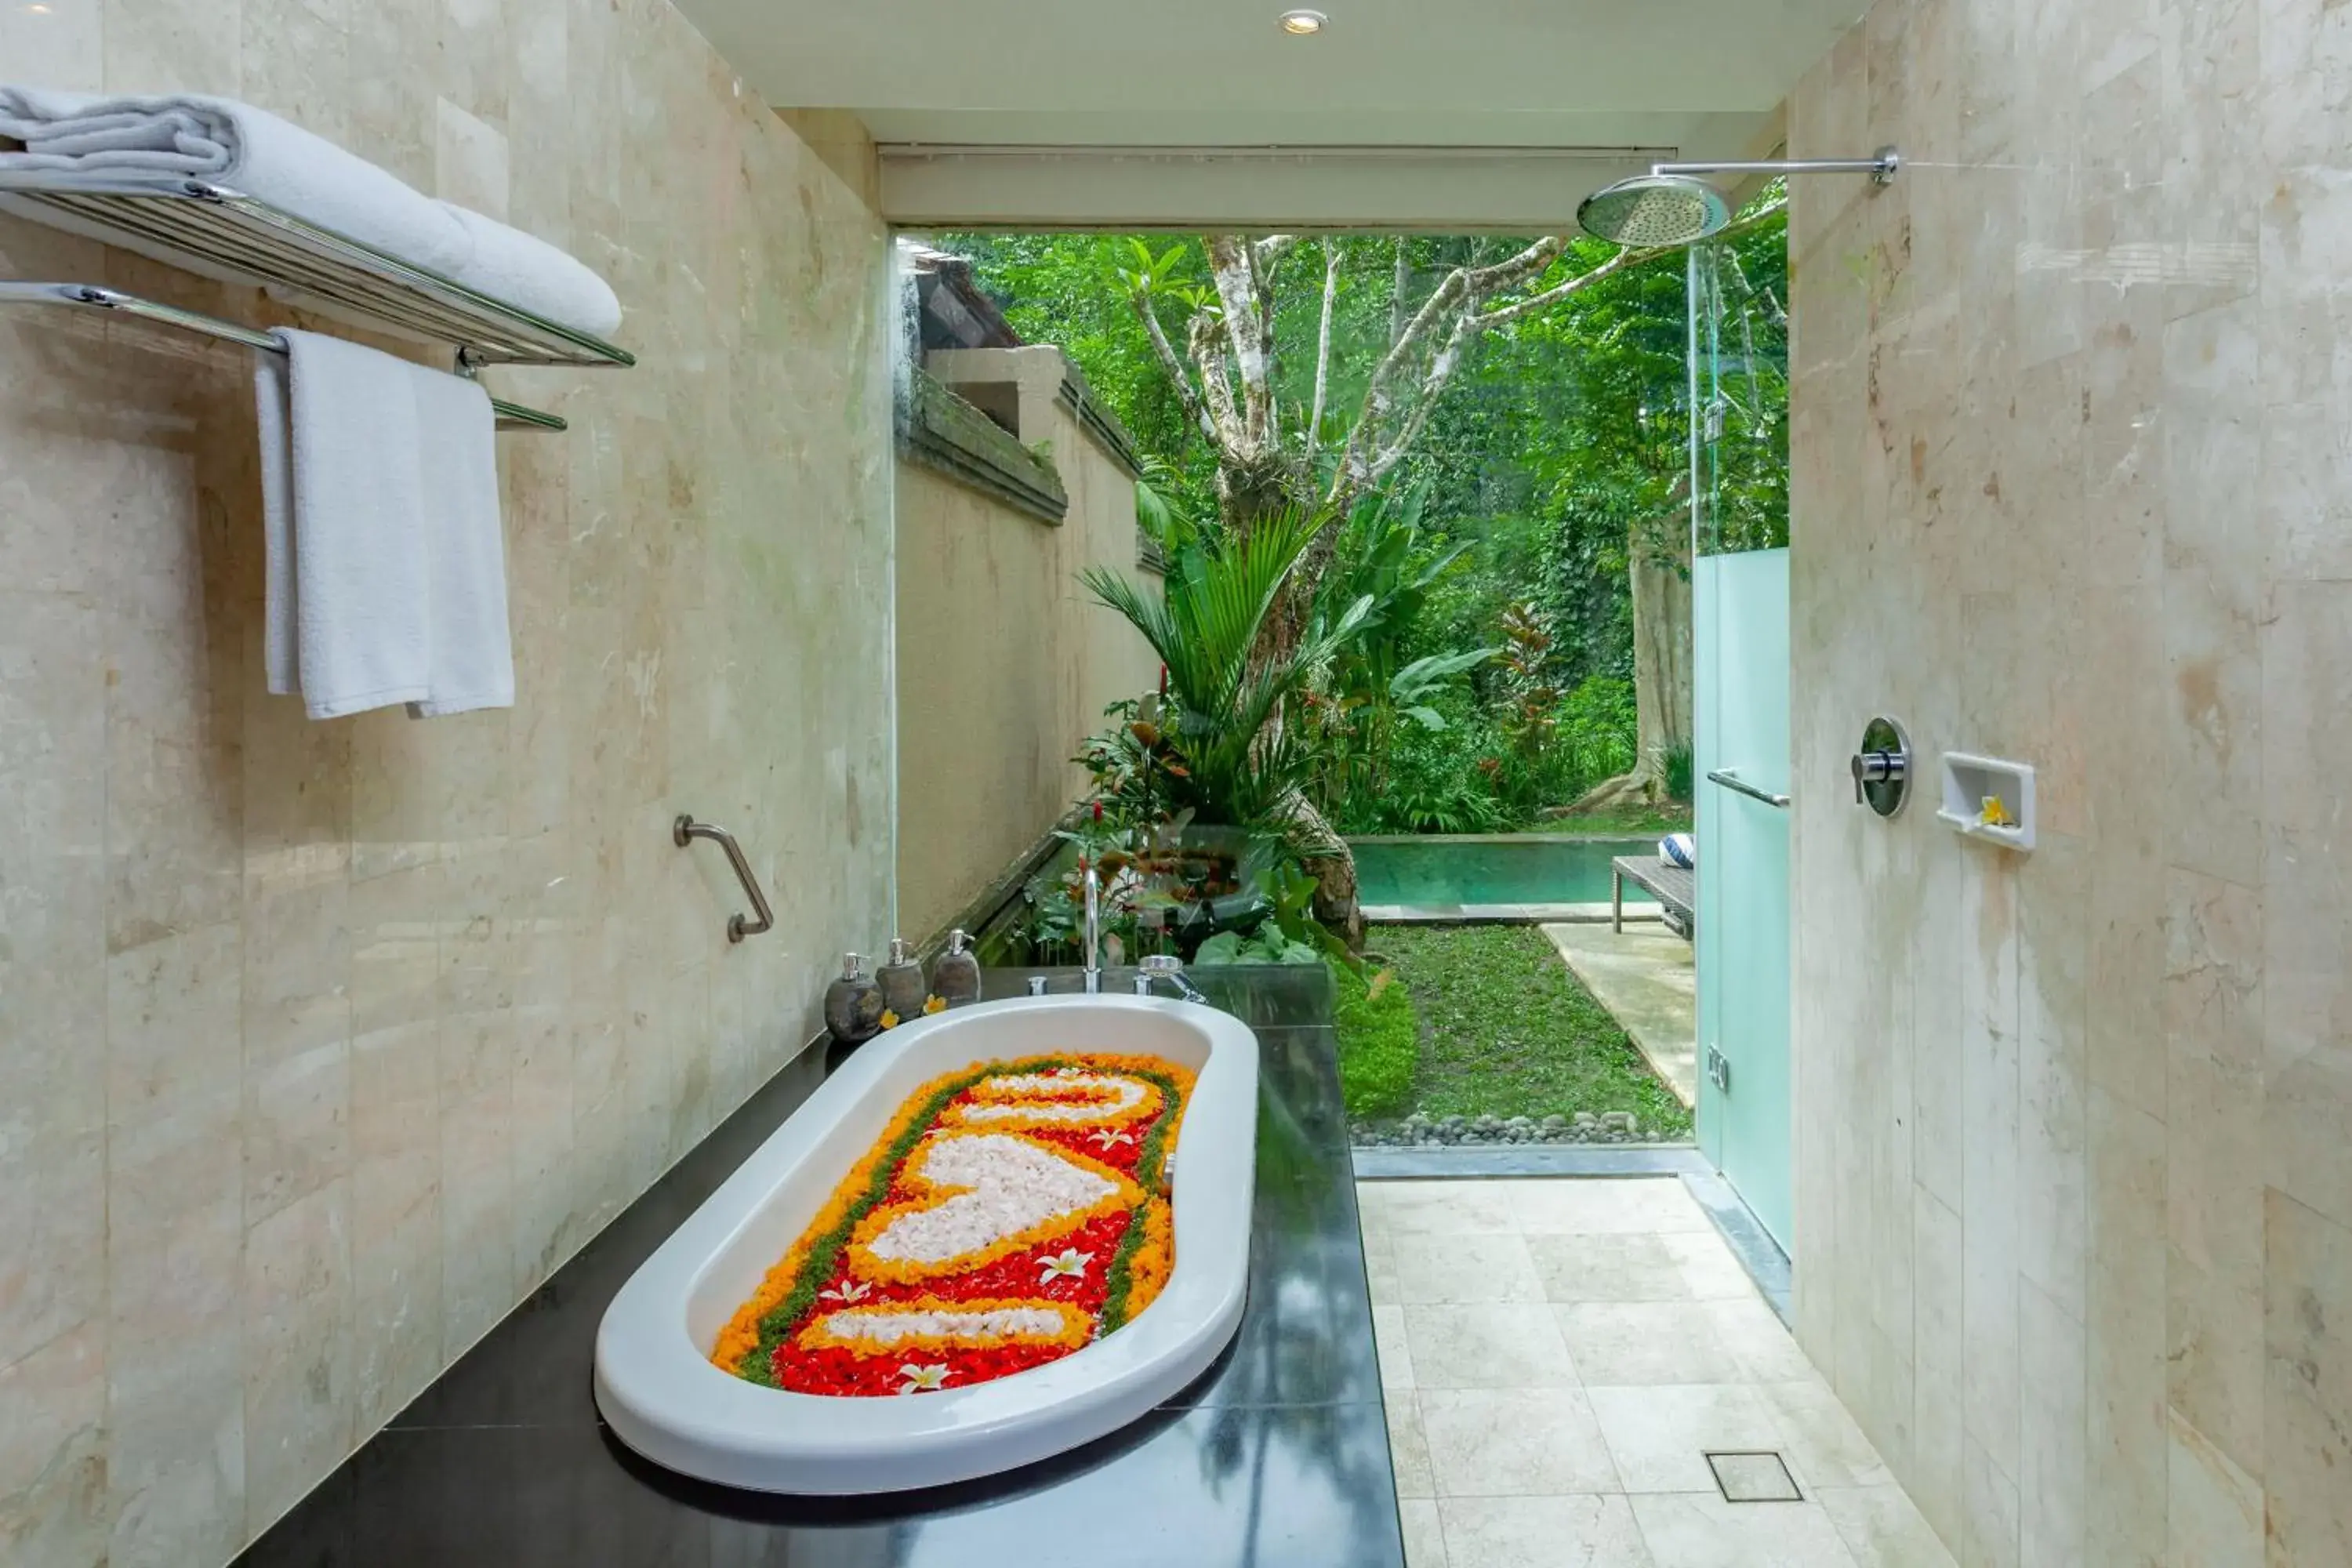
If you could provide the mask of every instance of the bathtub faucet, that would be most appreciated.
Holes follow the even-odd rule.
[[[1083,990],[1086,994],[1097,994],[1101,992],[1102,979],[1100,915],[1100,879],[1097,869],[1090,859],[1082,863],[1084,892],[1083,957]]]
[[[1135,994],[1139,996],[1150,996],[1155,980],[1166,980],[1185,1001],[1205,1005],[1208,998],[1187,979],[1181,960],[1173,954],[1151,954],[1139,958],[1134,984]]]

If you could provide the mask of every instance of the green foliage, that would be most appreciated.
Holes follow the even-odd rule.
[[[1692,538],[1688,295],[1693,271],[1675,257],[1629,269],[1470,342],[1460,372],[1383,494],[1359,502],[1328,537],[1331,556],[1310,612],[1310,637],[1360,614],[1354,636],[1319,645],[1280,675],[1281,742],[1260,748],[1236,737],[1252,713],[1224,642],[1215,648],[1215,679],[1189,692],[1171,658],[1171,703],[1159,752],[1121,764],[1165,813],[1192,806],[1203,821],[1252,822],[1297,786],[1342,831],[1485,831],[1526,826],[1635,761],[1629,567],[1644,560],[1686,564]],[[1230,570],[1216,519],[1212,458],[1152,347],[1147,311],[1182,353],[1186,318],[1214,302],[1200,242],[1159,236],[949,236],[1024,335],[1064,346],[1147,454],[1137,521],[1171,562],[1171,595],[1193,594],[1200,574]],[[1712,249],[1695,274],[1720,300],[1712,379],[1702,378],[1696,416],[1720,426],[1701,473],[1708,546],[1753,547],[1787,542],[1786,226],[1771,221]],[[1398,319],[1417,309],[1452,267],[1498,260],[1525,244],[1505,237],[1309,238],[1291,251],[1274,321],[1278,401],[1294,428],[1313,397],[1324,258],[1339,260],[1320,464],[1328,472]],[[1531,290],[1581,274],[1613,254],[1605,243],[1578,238]],[[1232,626],[1171,621],[1164,629],[1181,639]]]
[[[1158,595],[1102,567],[1091,569],[1081,579],[1101,602],[1125,616],[1147,640],[1164,665],[1173,727],[1161,732],[1181,763],[1165,769],[1176,804],[1192,806],[1202,821],[1271,831],[1281,819],[1281,807],[1310,777],[1316,758],[1297,730],[1268,731],[1287,699],[1358,633],[1370,609],[1361,601],[1315,631],[1286,658],[1262,661],[1254,658],[1266,617],[1307,548],[1330,521],[1328,516],[1293,511],[1266,518],[1245,536],[1203,534],[1175,555]]]
[[[1419,1056],[1419,1025],[1409,993],[1393,970],[1383,969],[1366,977],[1339,965],[1332,970],[1336,996],[1334,1024],[1344,1104],[1351,1122],[1397,1119],[1411,1110],[1414,1076]]]
[[[1668,795],[1676,802],[1688,803],[1694,799],[1695,775],[1695,753],[1692,746],[1679,745],[1669,749],[1664,759],[1665,784]]]
[[[1681,1139],[1690,1136],[1691,1116],[1654,1074],[1615,1019],[1579,983],[1538,929],[1524,926],[1378,928],[1375,943],[1393,963],[1428,1031],[1409,1109],[1437,1116],[1533,1116],[1630,1110],[1650,1139]]]

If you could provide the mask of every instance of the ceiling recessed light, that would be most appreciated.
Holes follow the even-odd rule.
[[[1310,36],[1319,33],[1327,24],[1328,18],[1322,12],[1309,9],[1298,9],[1285,13],[1280,19],[1280,26],[1285,32],[1296,36]]]
[[[36,3],[24,5],[23,10],[27,14],[35,16],[46,16],[51,14],[51,7],[48,4]]]

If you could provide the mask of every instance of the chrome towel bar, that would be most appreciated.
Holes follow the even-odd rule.
[[[1738,794],[1775,807],[1786,809],[1790,804],[1790,796],[1784,795],[1769,793],[1748,783],[1731,770],[1712,770],[1706,775],[1708,781]]]
[[[167,261],[203,275],[247,279],[297,303],[316,302],[390,331],[462,345],[477,363],[627,366],[635,363],[627,350],[552,321],[400,257],[314,224],[257,198],[201,180],[123,171],[107,178],[21,171],[0,179],[0,208]]]
[[[773,926],[772,911],[738,841],[729,831],[713,824],[698,822],[689,815],[681,815],[674,820],[673,839],[679,847],[688,847],[695,838],[707,838],[720,845],[752,908],[756,919],[749,921],[740,912],[731,916],[727,928],[730,942],[740,942],[746,936],[769,931]]]
[[[285,346],[268,333],[215,317],[94,285],[70,283],[0,281],[0,305],[20,303],[47,304],[112,312],[274,353],[282,353]],[[500,426],[560,432],[568,428],[567,421],[556,416],[493,398],[491,406]],[[457,374],[471,378],[476,364],[468,351],[461,351]]]

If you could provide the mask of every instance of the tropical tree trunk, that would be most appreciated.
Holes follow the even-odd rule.
[[[1670,752],[1689,747],[1693,738],[1693,594],[1687,560],[1664,559],[1646,552],[1631,566],[1637,721],[1637,773],[1646,773],[1663,795]]]
[[[1635,761],[1633,770],[1593,787],[1568,808],[1570,814],[1622,805],[1657,805],[1669,798],[1667,760],[1673,751],[1691,747],[1694,731],[1693,600],[1687,533],[1678,530],[1654,530],[1637,524],[1628,543],[1637,716]]]

